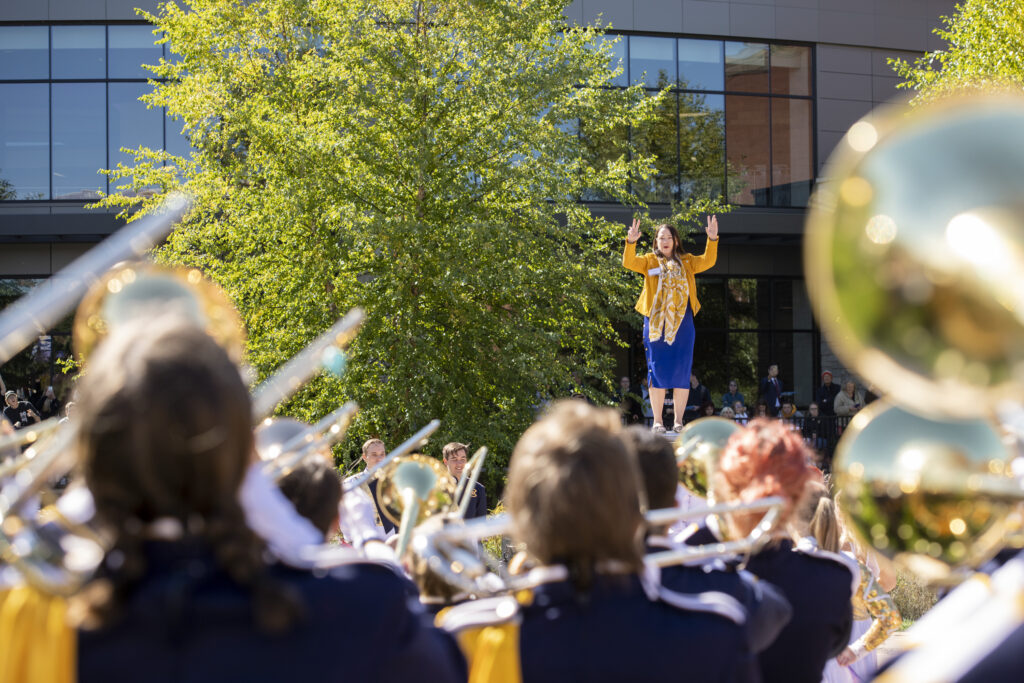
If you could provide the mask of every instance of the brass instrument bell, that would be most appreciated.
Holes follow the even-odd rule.
[[[730,437],[741,429],[741,425],[732,420],[716,416],[709,416],[692,421],[680,431],[675,441],[675,447],[680,482],[690,493],[707,499],[711,483],[711,477]]]
[[[981,419],[969,419],[937,421],[879,401],[855,415],[836,447],[834,470],[840,508],[847,525],[864,544],[930,583],[956,583],[963,573],[989,559],[1003,544],[1009,512],[1024,499],[1024,491],[1010,473],[1011,452],[993,424]]]
[[[87,359],[95,348],[117,325],[149,316],[172,313],[185,317],[203,329],[223,347],[236,364],[242,364],[245,346],[244,329],[238,312],[223,290],[209,280],[198,269],[163,266],[149,263],[130,263],[117,266],[104,275],[88,292],[77,310],[73,325],[73,344],[77,354]]]
[[[899,108],[872,114],[853,125],[835,150],[811,203],[805,239],[805,265],[809,293],[820,323],[838,357],[866,380],[917,412],[957,417],[990,415],[1001,402],[1024,400],[1024,96],[975,97],[905,110]]]
[[[438,460],[419,454],[414,454],[394,459],[378,472],[378,499],[383,513],[399,527],[399,540],[396,554],[401,558],[413,528],[432,515],[450,512],[454,507],[456,484],[443,464]]]

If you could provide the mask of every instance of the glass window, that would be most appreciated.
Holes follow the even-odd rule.
[[[757,280],[750,278],[743,279],[737,278],[732,278],[727,281],[727,287],[729,318],[729,327],[735,329],[756,329],[758,325],[757,306],[758,297]]]
[[[679,96],[679,127],[681,182],[680,191],[683,198],[698,196],[722,196],[725,173],[725,131],[724,96],[683,92]]]
[[[634,181],[634,189],[645,202],[668,203],[675,197],[678,187],[678,166],[677,95],[671,92],[666,94],[656,112],[656,118],[645,125],[634,128],[632,132],[633,144],[639,154],[654,155],[655,175],[645,180]],[[657,95],[652,92],[648,96]]]
[[[753,410],[758,398],[759,380],[757,369],[760,333],[752,332],[732,332],[728,337],[725,358],[725,364],[728,369],[728,375],[724,387],[716,387],[717,400],[721,400],[722,395],[728,391],[728,381],[735,380],[738,384],[738,390],[743,395],[749,414],[753,414]]]
[[[621,67],[622,70],[620,74],[609,81],[608,85],[619,86],[624,86],[628,85],[628,65],[626,62],[626,49],[628,38],[625,36],[605,35],[598,39],[592,47],[606,45],[612,56],[608,66],[612,71]]]
[[[708,328],[723,329],[727,327],[727,309],[725,299],[725,280],[717,278],[698,275],[696,279],[697,293],[701,306],[700,314],[694,319],[697,326],[701,328]],[[695,244],[687,244],[684,248],[691,249],[696,249],[698,253],[703,252],[705,237],[702,229],[682,238],[686,242]]]
[[[49,41],[48,28],[44,26],[0,26],[0,80],[47,79],[49,75],[49,64],[48,57]]]
[[[106,79],[106,32],[104,26],[52,26],[52,79]]]
[[[111,168],[115,168],[119,162],[128,166],[135,165],[129,153],[121,152],[120,148],[132,149],[144,146],[153,149],[163,149],[164,116],[161,108],[147,108],[138,98],[152,89],[147,83],[109,83],[108,129],[109,143],[108,162]],[[128,180],[123,180],[116,184],[111,184],[111,190],[128,184]]]
[[[736,92],[750,92],[765,93],[769,92],[769,48],[768,44],[740,42],[725,42],[724,46],[725,62],[725,90]]]
[[[726,143],[728,167],[728,197],[730,202],[743,205],[768,206],[770,179],[770,98],[747,96],[726,96]]]
[[[771,62],[771,89],[774,94],[810,96],[811,92],[810,48],[801,46],[772,45],[770,58]]]
[[[113,79],[132,78],[150,78],[153,74],[142,67],[143,64],[157,65],[163,53],[163,46],[154,44],[156,39],[151,25],[119,25],[108,27],[109,51],[109,77]]]
[[[723,41],[714,41],[694,39],[678,39],[679,84],[681,88],[701,90],[723,90],[724,84]]]
[[[0,84],[0,195],[7,199],[49,199],[49,85],[45,83],[32,84]]]
[[[662,88],[667,85],[673,85],[676,81],[676,69],[675,40],[670,38],[631,36],[629,46],[631,81],[653,88]]]
[[[101,191],[106,192],[106,178],[97,171],[107,166],[106,132],[106,83],[56,83],[51,86],[52,90],[53,178],[52,183],[54,199],[75,199],[90,200],[97,199]]]
[[[811,191],[814,174],[814,166],[812,157],[813,139],[811,120],[813,103],[809,100],[781,98],[772,98],[772,206],[791,206],[802,207],[807,205]]]
[[[171,154],[188,159],[193,151],[189,140],[181,131],[184,124],[182,120],[167,116],[165,119],[165,130],[166,150]]]

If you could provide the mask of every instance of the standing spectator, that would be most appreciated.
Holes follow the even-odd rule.
[[[702,384],[696,374],[691,372],[690,379],[690,389],[685,410],[685,421],[688,422],[702,415],[702,406],[706,403],[712,403],[710,392],[706,386]],[[678,419],[675,427],[680,427],[681,425]]]
[[[627,376],[620,377],[620,386],[617,396],[621,413],[625,424],[640,424],[644,418],[640,401],[633,389],[630,378]]]
[[[722,404],[723,408],[727,406],[733,406],[738,401],[745,404],[745,397],[738,389],[738,384],[736,380],[731,380],[728,385],[728,392],[722,395]]]
[[[863,393],[856,390],[856,383],[852,380],[847,380],[843,387],[843,391],[836,396],[834,408],[837,416],[845,417],[854,415],[865,405]]]
[[[779,377],[779,369],[777,364],[774,363],[769,366],[768,372],[768,376],[762,380],[760,387],[760,397],[766,404],[768,408],[768,414],[773,417],[777,416],[781,405],[781,397],[783,390],[783,385]]]
[[[21,429],[41,421],[40,417],[31,403],[19,400],[15,391],[6,391],[5,398],[6,405],[3,410],[3,414],[15,429]]]
[[[818,403],[812,402],[808,408],[808,412],[803,421],[802,434],[806,443],[820,453],[825,451],[831,434],[835,432],[832,418],[823,418],[820,413],[820,409]]]
[[[785,419],[793,419],[802,417],[804,414],[797,409],[793,401],[793,397],[791,393],[787,392],[782,396],[779,417]]]
[[[49,385],[38,401],[35,405],[41,418],[46,419],[60,415],[62,403],[56,396],[52,385]]]
[[[822,374],[822,385],[817,389],[815,398],[822,416],[835,416],[834,401],[840,390],[838,385],[833,384],[833,376],[831,372],[826,370]]]

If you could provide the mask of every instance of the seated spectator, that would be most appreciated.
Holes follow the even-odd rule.
[[[716,412],[714,404],[710,402],[707,402],[702,405],[700,417],[714,416]]]
[[[834,405],[836,415],[842,417],[852,416],[858,412],[865,404],[863,393],[857,390],[854,380],[848,380],[844,385],[843,390],[836,397]]]
[[[749,418],[746,406],[742,403],[737,401],[733,406],[734,414],[734,419],[741,422],[743,424],[745,424],[747,419]]]
[[[736,402],[745,403],[745,397],[738,389],[738,384],[735,380],[731,380],[728,385],[728,392],[722,395],[722,406],[733,406]]]
[[[45,391],[35,404],[41,419],[45,420],[60,415],[62,403],[56,396],[52,385],[47,387]]]
[[[710,393],[707,387],[702,384],[696,374],[691,373],[690,382],[690,388],[685,409],[685,421],[688,422],[699,417],[704,415],[703,406],[707,403],[712,403]]]
[[[238,495],[254,453],[250,396],[237,367],[217,344],[202,331],[176,318],[121,325],[91,356],[89,371],[82,379],[76,448],[87,484],[94,497],[97,525],[111,544],[99,571],[73,599],[73,613],[82,619],[75,651],[78,681],[134,681],[147,670],[162,679],[184,676],[192,680],[333,680],[342,666],[348,680],[458,681],[466,678],[465,666],[451,637],[425,624],[408,606],[408,582],[388,566],[358,561],[313,572],[269,561],[265,543],[247,526]]]
[[[321,457],[311,455],[295,467],[278,482],[278,487],[295,508],[298,513],[310,521],[327,539],[335,535],[338,530],[338,508],[342,495],[341,481],[336,470]]]
[[[27,401],[19,400],[17,393],[12,390],[6,392],[5,397],[5,406],[3,410],[3,414],[10,423],[16,430],[26,428],[33,424],[40,422],[41,418],[31,403]]]
[[[827,370],[822,373],[822,384],[817,390],[815,396],[815,400],[818,404],[821,415],[826,416],[830,416],[835,415],[834,405],[834,401],[840,390],[839,386],[833,383],[833,376],[831,372]]]
[[[729,419],[735,419],[736,416],[733,408],[727,405],[728,406],[723,407],[720,414],[721,417]]]
[[[779,417],[783,419],[793,419],[802,417],[803,413],[797,409],[794,404],[792,394],[787,392],[782,397]]]
[[[754,418],[761,418],[770,417],[770,412],[768,403],[762,399],[755,404]]]

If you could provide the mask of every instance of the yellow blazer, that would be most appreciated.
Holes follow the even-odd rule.
[[[634,310],[649,318],[657,289],[659,276],[650,274],[651,270],[658,268],[658,257],[651,253],[640,256],[636,256],[636,244],[627,241],[623,255],[622,264],[625,268],[644,275],[644,286]],[[716,264],[718,240],[708,239],[704,254],[699,256],[688,253],[681,258],[682,268],[686,275],[689,292],[689,304],[694,316],[699,312],[700,304],[696,295],[695,274],[709,269]]]

